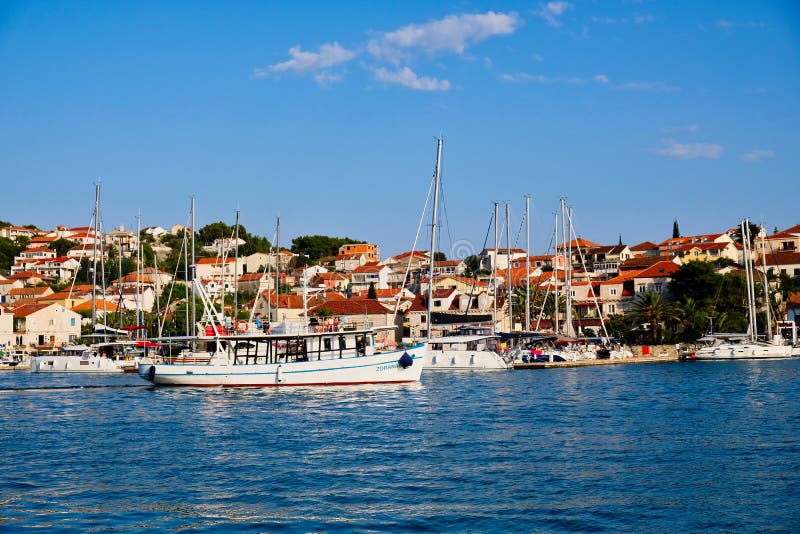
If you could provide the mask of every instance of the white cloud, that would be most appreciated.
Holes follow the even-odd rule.
[[[604,74],[598,74],[593,77],[593,80],[597,81],[597,82],[605,84],[609,83],[609,78]]]
[[[545,4],[540,4],[540,10],[535,12],[535,13],[545,19],[549,25],[556,27],[561,26],[560,16],[573,7],[569,2],[561,1],[552,1]]]
[[[766,28],[767,24],[762,21],[748,21],[742,22],[734,21],[726,19],[719,19],[716,24],[720,27],[728,30],[739,27],[740,28]]]
[[[656,91],[669,93],[670,92],[675,92],[680,90],[679,86],[670,85],[660,81],[654,82],[628,82],[614,85],[614,89],[637,91]]]
[[[755,149],[745,153],[740,157],[745,161],[755,163],[759,162],[766,159],[772,159],[777,155],[774,151],[766,149]]]
[[[328,68],[352,60],[357,54],[340,46],[337,42],[322,44],[318,53],[303,51],[300,46],[295,46],[289,49],[289,54],[292,59],[265,67],[254,69],[253,77],[258,78],[265,78],[274,73],[291,72],[298,74],[304,74]]]
[[[514,12],[507,14],[490,11],[482,14],[451,15],[441,19],[422,24],[410,24],[371,40],[367,46],[368,52],[378,59],[398,61],[404,56],[404,50],[419,49],[431,54],[442,51],[461,53],[470,45],[483,41],[493,36],[512,34],[521,24],[519,17]]]
[[[661,129],[661,132],[666,133],[689,132],[692,133],[696,132],[700,127],[696,124],[687,124],[689,125],[677,126],[669,127]]]
[[[661,142],[667,146],[655,150],[656,154],[665,158],[683,160],[690,160],[702,158],[711,159],[718,159],[724,150],[722,145],[707,143],[698,143],[682,144],[677,142],[673,139],[662,139]]]
[[[376,79],[384,83],[397,84],[417,90],[430,91],[447,91],[450,87],[450,82],[447,80],[439,80],[435,78],[425,77],[420,77],[407,66],[395,71],[390,71],[385,68],[381,67],[373,70]]]
[[[552,77],[541,75],[537,75],[521,72],[522,73],[510,74],[503,74],[499,77],[502,81],[515,82],[521,82],[545,84],[557,84],[574,85],[586,83],[584,79],[576,77]]]
[[[653,22],[654,18],[654,16],[650,14],[645,14],[647,15],[638,15],[634,16],[633,21],[636,24],[641,24],[646,23]]]
[[[485,68],[490,69],[492,68],[493,64],[492,59],[488,57],[484,57],[483,62]]]
[[[314,76],[314,80],[320,85],[326,87],[339,82],[342,80],[342,76],[338,74],[326,71],[322,71]]]

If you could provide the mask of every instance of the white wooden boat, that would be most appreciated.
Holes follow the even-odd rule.
[[[139,364],[139,376],[157,385],[244,387],[348,385],[416,382],[420,380],[426,348],[424,343],[386,352],[376,352],[372,330],[286,335],[241,335],[187,338],[181,340],[195,345],[194,349],[187,350],[176,356],[164,355],[166,363]]]

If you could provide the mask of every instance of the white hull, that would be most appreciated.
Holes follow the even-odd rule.
[[[429,349],[425,364],[426,370],[501,370],[508,369],[509,365],[501,356],[494,352],[489,351],[445,350],[440,351]]]
[[[52,356],[32,356],[30,363],[30,371],[36,373],[123,373],[122,369],[118,367],[114,361],[108,358],[95,355],[85,356],[78,355]]]
[[[718,346],[699,349],[695,353],[692,359],[701,360],[726,360],[749,359],[772,359],[789,358],[793,356],[793,348],[788,345],[783,346],[779,345],[761,344],[745,343],[743,344],[723,344]]]
[[[422,344],[402,350],[368,355],[315,360],[264,364],[234,364],[226,358],[212,358],[208,364],[140,364],[139,376],[157,385],[243,387],[312,386],[419,382],[424,363],[426,347]],[[413,364],[405,369],[399,364],[399,360],[405,351],[413,358]]]

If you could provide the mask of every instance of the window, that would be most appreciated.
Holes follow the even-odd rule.
[[[420,322],[422,323],[426,323],[426,315],[421,315]]]
[[[646,292],[646,286],[644,285],[640,285],[638,289],[639,292],[642,293]]]
[[[615,304],[608,304],[608,313],[612,314],[616,313]]]
[[[662,289],[662,283],[657,283],[655,284],[654,285],[654,290],[656,293],[660,293]]]
[[[70,326],[73,327],[75,326],[76,322],[75,318],[73,317],[74,318],[70,318]]]
[[[610,290],[610,295],[614,296],[617,295],[617,289],[613,288],[611,289]]]

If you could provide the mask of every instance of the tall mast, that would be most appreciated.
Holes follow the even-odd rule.
[[[191,273],[192,299],[191,303],[192,309],[191,336],[197,336],[196,327],[196,308],[195,304],[196,300],[196,290],[195,286],[196,278],[195,249],[195,198],[193,195],[191,198],[191,267],[190,265]]]
[[[560,261],[559,256],[558,229],[558,214],[557,211],[554,215],[554,241],[555,245],[554,268],[553,272],[555,277],[554,282],[554,321],[553,330],[556,336],[559,332],[560,315],[559,296],[558,265]]]
[[[95,198],[93,238],[93,247],[92,286],[92,328],[95,327],[97,314],[96,297],[97,271],[97,250],[96,243],[99,214],[99,204],[100,184],[98,179],[95,188]]]
[[[497,289],[497,270],[499,259],[499,229],[498,225],[499,215],[499,204],[496,200],[494,203],[494,259],[492,269],[492,280],[494,308],[493,312],[492,333],[496,333],[497,313],[497,298],[498,294]]]
[[[762,230],[759,234],[761,241],[762,272],[765,300],[765,313],[766,327],[767,341],[771,343],[773,341],[772,332],[772,322],[769,295],[769,287],[767,275],[767,262],[764,239],[764,233]]]
[[[513,309],[511,269],[511,252],[510,229],[510,203],[506,202],[505,206],[506,218],[506,230],[507,252],[507,296],[509,325],[509,332],[512,332],[514,327],[513,320]]]
[[[238,318],[238,252],[239,230],[239,209],[236,209],[236,216],[235,239],[235,252],[234,275],[234,308],[232,320],[235,324]]]
[[[757,330],[755,309],[754,286],[753,282],[750,243],[749,220],[745,219],[741,224],[746,281],[748,302],[748,316],[749,322],[748,333],[751,341],[755,341],[757,336]]]
[[[275,306],[276,316],[276,322],[280,322],[280,316],[279,312],[280,308],[279,303],[279,291],[280,285],[279,281],[280,269],[280,218],[278,215],[276,223],[276,269],[275,286],[276,302]]]
[[[572,319],[572,309],[573,305],[572,292],[572,218],[571,208],[567,208],[565,199],[562,198],[562,224],[566,225],[565,238],[566,255],[565,272],[566,296],[565,327],[566,335],[573,338],[575,334]]]
[[[525,217],[526,225],[526,273],[525,278],[526,284],[525,307],[525,331],[530,332],[530,195],[525,195],[526,205]]]
[[[188,239],[186,227],[184,228],[183,243],[184,274],[185,284],[184,283],[186,308],[185,311],[185,335],[190,336],[189,308],[189,287],[192,283],[190,277],[189,272]]]
[[[140,283],[142,270],[143,248],[143,245],[141,241],[141,212],[139,212],[137,218],[137,264],[135,293],[136,297],[136,326],[138,327],[142,326],[143,320],[141,302],[141,287]],[[136,330],[136,337],[140,338],[141,330]]]
[[[442,150],[443,140],[441,136],[437,140],[437,152],[434,176],[434,198],[431,223],[431,234],[430,257],[427,308],[427,337],[430,341],[432,332],[431,316],[433,301],[434,271],[436,240],[439,194]]]

